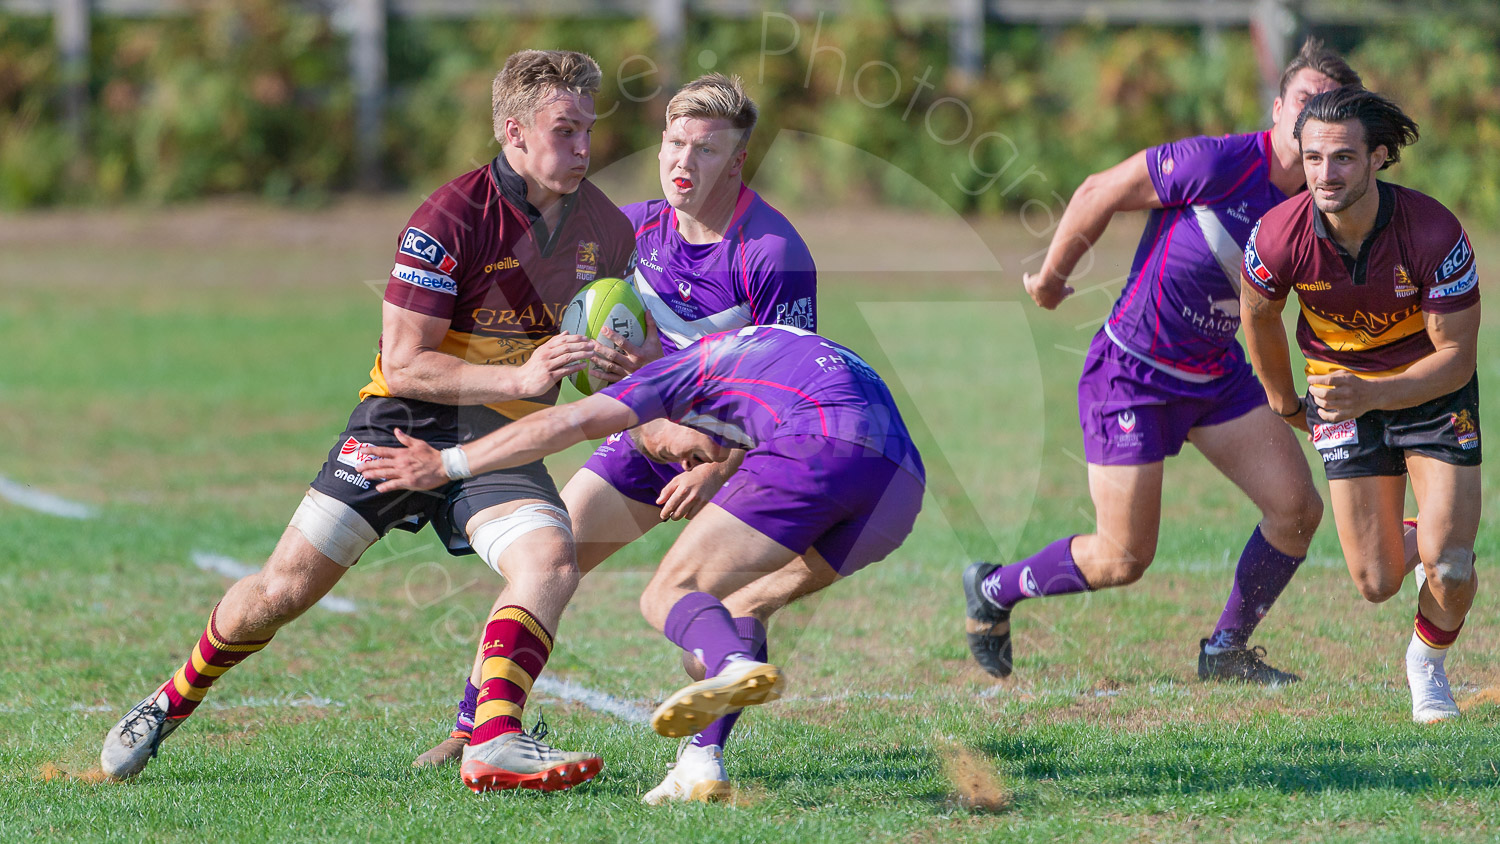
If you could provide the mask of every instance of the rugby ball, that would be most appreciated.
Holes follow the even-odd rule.
[[[642,345],[647,337],[645,305],[632,284],[620,278],[604,278],[593,281],[581,289],[567,305],[560,320],[559,327],[562,332],[586,336],[614,349],[614,343],[600,334],[606,327],[636,346]],[[599,379],[593,365],[570,376],[573,385],[586,397],[608,383]]]

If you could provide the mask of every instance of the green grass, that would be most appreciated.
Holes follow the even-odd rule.
[[[791,676],[790,698],[744,717],[727,757],[739,805],[644,808],[638,796],[657,783],[676,746],[642,727],[540,695],[530,710],[544,714],[560,747],[599,749],[607,763],[600,778],[570,793],[471,795],[452,771],[412,771],[409,760],[443,735],[481,617],[500,581],[475,558],[451,558],[427,535],[395,534],[367,556],[334,593],[359,603],[357,616],[314,609],[218,686],[142,777],[127,785],[96,784],[48,772],[87,772],[110,723],[181,661],[228,580],[191,565],[200,550],[258,564],[268,554],[365,380],[378,330],[378,297],[361,280],[383,273],[392,219],[367,227],[292,220],[312,234],[266,255],[237,239],[117,240],[59,255],[56,243],[9,240],[0,315],[0,475],[96,506],[97,519],[65,521],[0,502],[0,617],[9,622],[0,656],[0,840],[384,840],[486,837],[555,841],[1487,841],[1500,823],[1500,708],[1476,698],[1500,680],[1493,589],[1485,586],[1450,665],[1467,718],[1425,729],[1411,724],[1400,658],[1411,625],[1411,589],[1382,607],[1362,604],[1344,570],[1330,524],[1319,533],[1310,559],[1257,637],[1277,664],[1304,674],[1305,682],[1279,691],[1200,684],[1193,675],[1196,641],[1212,627],[1255,511],[1195,453],[1171,462],[1160,554],[1145,581],[1128,589],[1027,604],[1016,613],[1017,676],[997,685],[968,660],[956,574],[974,554],[1008,558],[1091,524],[1072,393],[1082,349],[1108,304],[1101,296],[1046,315],[1019,301],[1015,266],[1000,280],[873,274],[862,284],[826,274],[823,332],[852,345],[888,376],[923,443],[932,491],[913,537],[895,556],[784,612],[772,629],[772,654]],[[589,577],[564,619],[550,673],[647,707],[682,681],[675,650],[637,616],[636,597],[675,530],[661,529]],[[998,812],[967,808],[974,784],[1009,804]],[[1034,252],[1032,240],[1006,229],[999,251]],[[586,451],[554,459],[554,474],[565,479]],[[1493,560],[1496,540],[1486,519],[1478,554]]]

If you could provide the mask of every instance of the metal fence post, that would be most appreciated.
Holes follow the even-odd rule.
[[[984,0],[950,0],[950,42],[951,66],[959,75],[964,86],[972,84],[982,76],[984,65],[984,42],[985,8]]]
[[[89,0],[55,0],[54,15],[54,31],[60,58],[60,81],[65,119],[69,133],[77,146],[77,151],[81,156],[84,146],[87,120],[88,102],[90,24]]]
[[[383,114],[387,73],[385,0],[351,0],[351,25],[350,57],[356,103],[355,132],[356,180],[360,188],[367,190],[378,190],[383,184],[382,150],[383,142]]]
[[[656,30],[658,39],[656,49],[658,64],[662,69],[665,80],[665,89],[669,91],[675,90],[684,74],[683,52],[686,24],[686,0],[650,0],[650,16]]]

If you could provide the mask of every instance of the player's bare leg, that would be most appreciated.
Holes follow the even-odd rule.
[[[314,548],[297,527],[287,527],[265,567],[233,584],[211,613],[207,627],[185,664],[150,696],[140,702],[107,734],[101,754],[101,765],[106,774],[121,780],[138,774],[155,755],[162,740],[176,730],[196,708],[215,681],[229,669],[265,647],[277,630],[305,612],[330,591],[347,569]]]
[[[1322,515],[1323,505],[1294,432],[1267,407],[1263,406],[1223,424],[1192,429],[1188,439],[1261,510],[1262,518],[1243,550],[1236,566],[1233,588],[1214,632],[1199,644],[1198,672],[1200,679],[1222,679],[1280,685],[1300,679],[1297,675],[1277,670],[1263,662],[1264,649],[1248,647],[1249,637],[1291,580],[1303,560]]]
[[[1096,532],[1063,537],[1023,560],[1005,566],[976,561],[962,575],[966,602],[966,632],[971,652],[981,667],[998,678],[1010,675],[1013,663],[1010,620],[1012,608],[1022,600],[1051,595],[1064,595],[1133,583],[1141,577],[1154,558],[1160,521],[1163,462],[1138,465],[1109,466],[1089,464],[1090,491],[1096,511]]]
[[[1477,593],[1478,581],[1473,550],[1480,518],[1482,498],[1480,468],[1455,466],[1418,455],[1408,455],[1407,464],[1421,517],[1416,531],[1419,557],[1426,576],[1419,589],[1417,626],[1407,652],[1408,679],[1414,691],[1413,718],[1421,722],[1440,720],[1456,715],[1446,683],[1445,655],[1457,637]],[[1440,674],[1447,699],[1435,701],[1434,687]],[[1418,689],[1425,693],[1419,701]]]
[[[710,504],[692,520],[666,555],[640,601],[644,618],[685,651],[694,652],[708,669],[708,678],[669,696],[653,715],[653,728],[665,736],[686,736],[698,732],[723,715],[778,698],[783,681],[778,668],[757,659],[749,652],[720,596],[727,597],[758,579],[779,570],[800,555],[780,545],[716,505]],[[811,548],[804,555],[809,565],[829,565]]]
[[[1457,467],[1409,454],[1407,460],[1421,517],[1416,532],[1418,555],[1427,580],[1419,589],[1415,630],[1405,656],[1413,702],[1413,719],[1422,723],[1457,717],[1459,712],[1448,684],[1444,662],[1447,650],[1455,641],[1477,589],[1472,550],[1479,519],[1479,473],[1477,467]],[[1330,481],[1330,492],[1342,548],[1355,584],[1367,601],[1382,602],[1397,594],[1408,569],[1408,532],[1402,520],[1406,481],[1402,476],[1380,476]]]
[[[520,501],[489,508],[475,515],[466,526],[471,546],[507,579],[485,630],[479,691],[473,735],[463,753],[461,779],[474,791],[515,788],[554,790],[569,788],[595,776],[603,766],[597,754],[559,752],[523,731],[521,718],[531,686],[542,671],[551,651],[558,622],[580,579],[567,524],[514,530],[515,519],[524,518],[524,508],[546,502]]]
[[[562,490],[561,495],[571,519],[579,575],[587,574],[620,549],[641,536],[660,521],[658,507],[633,500],[623,495],[595,473],[585,468],[579,470]],[[451,735],[417,757],[413,763],[414,768],[457,763],[472,733],[483,659],[483,644],[482,640],[474,657]],[[503,592],[489,612],[491,617],[504,606],[507,597]]]

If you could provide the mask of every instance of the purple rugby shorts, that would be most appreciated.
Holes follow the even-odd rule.
[[[1192,428],[1211,426],[1236,419],[1267,403],[1264,391],[1249,364],[1239,354],[1231,371],[1206,383],[1195,383],[1164,372],[1120,348],[1101,330],[1093,338],[1078,385],[1078,409],[1087,463],[1097,465],[1140,465],[1158,462],[1179,453]]]
[[[663,489],[684,470],[679,464],[664,464],[653,461],[637,450],[630,432],[626,431],[608,436],[596,449],[583,466],[604,480],[620,493],[633,500],[654,505]]]
[[[915,453],[902,465],[876,451],[857,444],[813,435],[798,435],[773,439],[749,451],[743,464],[713,499],[713,503],[781,545],[800,554],[812,547],[843,577],[889,555],[905,541],[921,508],[925,484],[921,464]]]

